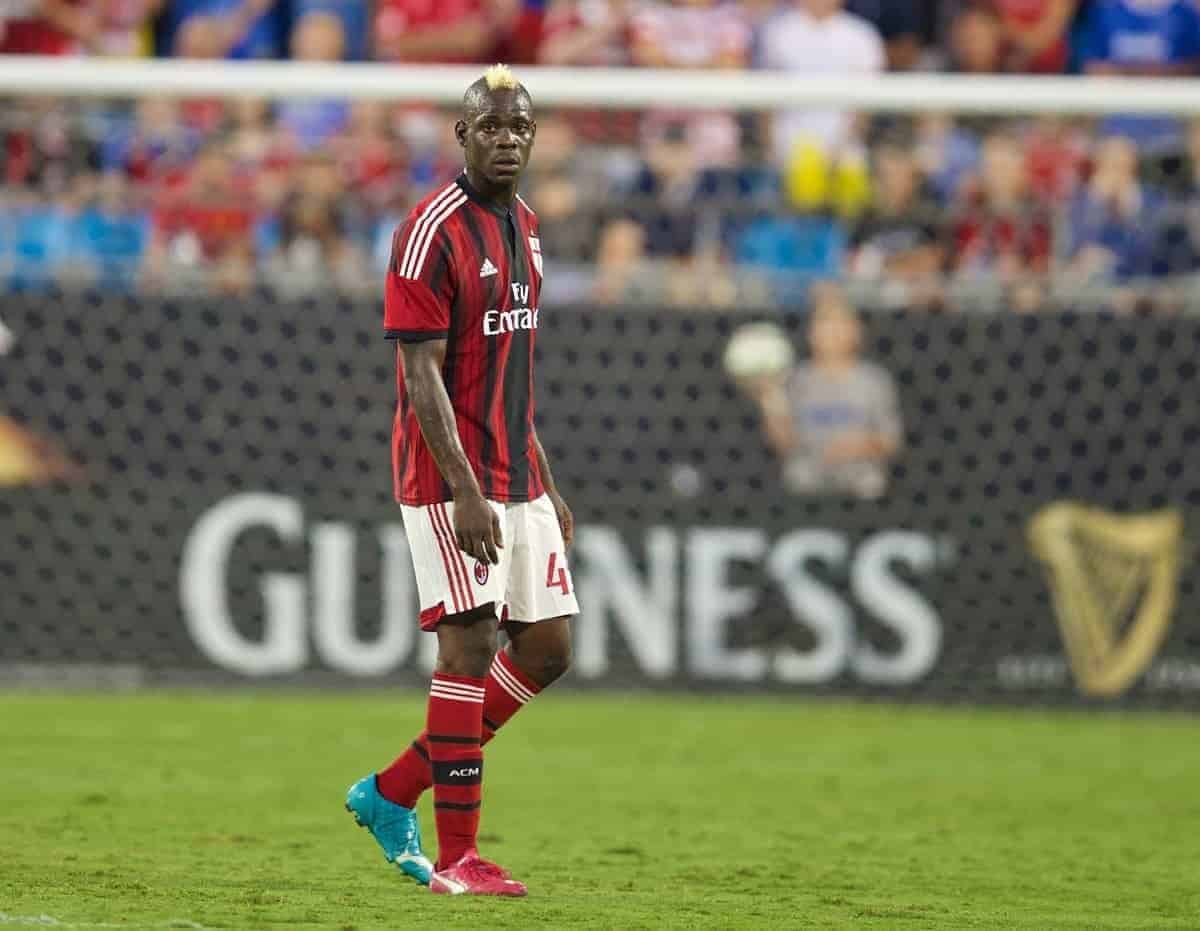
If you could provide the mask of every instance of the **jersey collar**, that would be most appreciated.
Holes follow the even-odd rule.
[[[456,183],[472,202],[502,218],[511,212],[511,208],[506,208],[486,199],[482,195],[469,181],[464,170],[457,178]]]

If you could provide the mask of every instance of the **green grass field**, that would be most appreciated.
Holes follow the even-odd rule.
[[[855,926],[933,928],[1199,928],[1200,726],[1184,717],[982,712],[763,700],[550,695],[531,706],[489,750],[482,839],[484,850],[530,884],[524,901],[448,900],[400,880],[341,807],[345,786],[399,749],[422,720],[423,697],[413,694],[160,693],[129,695],[0,694],[0,927],[58,923],[65,927],[342,929],[463,928],[782,928]]]

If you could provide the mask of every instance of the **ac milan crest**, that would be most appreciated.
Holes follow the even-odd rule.
[[[474,568],[474,575],[476,582],[480,585],[485,585],[489,577],[489,568],[487,564],[481,561],[477,561]]]

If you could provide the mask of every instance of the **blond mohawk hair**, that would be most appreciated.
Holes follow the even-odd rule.
[[[512,70],[506,64],[498,63],[488,68],[485,73],[484,79],[489,90],[514,90],[521,86]]]

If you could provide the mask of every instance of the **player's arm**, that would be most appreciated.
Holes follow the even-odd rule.
[[[800,446],[800,439],[797,433],[791,411],[791,404],[788,397],[785,376],[771,374],[737,379],[737,386],[759,407],[764,440],[769,449],[780,458],[786,458]]]
[[[569,548],[572,543],[574,526],[572,512],[563,499],[558,490],[551,471],[545,451],[535,430],[533,438],[538,467],[548,496],[555,510],[563,537],[565,545]]]
[[[499,520],[485,499],[458,434],[456,417],[443,378],[455,288],[450,244],[440,230],[430,239],[420,239],[419,216],[413,215],[399,228],[393,242],[393,255],[385,281],[384,326],[389,337],[399,341],[405,390],[423,438],[443,479],[449,486],[455,504],[453,518],[456,541],[461,550],[484,563],[496,563],[502,542]]]
[[[498,564],[498,549],[502,548],[501,528],[498,518],[485,499],[465,453],[457,429],[455,416],[442,376],[446,350],[446,339],[432,339],[415,342],[402,342],[405,388],[425,442],[442,476],[450,487],[454,502],[453,522],[458,546],[469,555],[485,563]]]

